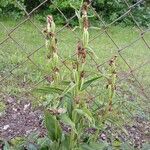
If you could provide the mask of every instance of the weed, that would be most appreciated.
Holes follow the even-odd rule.
[[[60,80],[50,85],[52,86],[38,89],[36,91],[47,94],[52,94],[53,98],[48,107],[45,111],[45,124],[48,132],[48,136],[52,142],[49,146],[51,150],[52,149],[67,149],[71,150],[76,149],[84,149],[85,146],[89,148],[97,145],[97,147],[107,147],[108,145],[103,142],[98,143],[99,137],[99,133],[101,129],[99,125],[99,121],[96,120],[97,116],[96,117],[97,111],[94,112],[90,107],[90,103],[87,103],[86,99],[87,98],[87,90],[93,82],[97,82],[101,78],[106,78],[108,83],[107,87],[108,91],[108,103],[105,107],[105,111],[103,115],[99,116],[103,118],[104,125],[109,117],[108,111],[113,111],[112,104],[115,97],[116,81],[117,76],[116,75],[116,56],[111,59],[109,63],[110,70],[109,68],[107,75],[100,74],[96,76],[92,74],[89,79],[85,81],[85,69],[86,65],[87,51],[89,47],[89,31],[88,33],[89,25],[88,16],[87,16],[90,3],[84,2],[83,1],[81,10],[82,14],[83,24],[83,29],[82,40],[77,42],[76,59],[72,61],[72,73],[67,78],[67,85],[61,84],[64,83]],[[55,22],[50,22],[51,24],[49,26],[49,20],[48,22],[47,32],[51,39],[50,44],[46,40],[46,45],[50,51],[50,55],[52,60],[51,65],[52,63],[52,68],[59,64],[55,62],[53,53],[57,54],[56,53],[56,47],[54,32],[53,27]],[[88,134],[85,137],[85,131],[91,128],[95,129],[93,137]],[[68,128],[65,134],[64,132],[64,128]],[[48,16],[48,21],[50,17],[51,21],[52,16]],[[107,118],[103,117],[108,114]]]

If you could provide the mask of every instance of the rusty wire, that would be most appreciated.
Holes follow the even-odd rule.
[[[143,83],[141,83],[137,77],[136,72],[140,70],[144,67],[149,65],[150,61],[146,59],[145,63],[141,62],[140,65],[133,68],[131,66],[127,61],[123,54],[122,53],[135,44],[140,40],[142,40],[146,47],[150,50],[150,47],[148,43],[144,37],[145,34],[149,32],[150,29],[143,30],[139,25],[134,16],[132,13],[132,11],[138,4],[142,2],[142,0],[137,1],[136,3],[130,6],[127,1],[128,0],[123,0],[126,5],[128,9],[128,10],[124,13],[118,18],[111,22],[111,23],[107,24],[103,21],[101,17],[95,10],[91,5],[90,8],[93,12],[94,14],[102,24],[103,25],[103,29],[98,30],[98,33],[88,42],[91,43],[97,39],[101,36],[106,35],[108,38],[113,44],[115,46],[116,52],[114,55],[117,54],[120,59],[125,63],[128,68],[128,70],[124,76],[118,80],[118,84],[126,80],[130,77],[132,77],[137,85],[136,87],[137,91],[140,91],[139,96],[141,94],[146,100],[150,99],[150,95],[146,92],[149,88],[144,87]],[[24,10],[26,16],[24,17],[25,18],[10,30],[1,22],[0,23],[6,33],[6,38],[5,36],[1,42],[0,40],[0,47],[10,39],[19,47],[21,52],[25,57],[25,59],[8,71],[6,75],[4,76],[0,76],[0,82],[1,86],[5,86],[5,82],[7,82],[8,78],[11,77],[15,78],[19,81],[18,77],[12,72],[20,68],[25,67],[23,66],[27,64],[25,63],[30,63],[34,66],[36,70],[43,71],[43,68],[39,67],[32,59],[32,56],[46,46],[45,45],[45,44],[40,45],[29,53],[27,53],[25,48],[13,37],[13,33],[15,33],[17,29],[25,23],[29,21],[35,28],[43,38],[45,38],[41,28],[36,25],[33,21],[31,16],[43,5],[49,0],[44,0],[41,4],[34,8],[31,12],[27,12],[25,8],[17,1],[16,2],[16,3],[20,8]],[[140,33],[138,37],[131,42],[126,45],[122,47],[119,46],[115,40],[115,38],[111,37],[111,36],[108,30],[115,23],[119,20],[124,18],[129,15],[131,15],[130,16],[135,24],[136,28],[138,29]],[[72,32],[75,39],[80,40],[80,38],[72,28],[70,25],[70,21],[71,21],[76,17],[75,13],[71,18],[67,18],[58,6],[53,3],[53,1],[51,1],[52,5],[54,5],[58,12],[65,20],[65,25],[58,30],[57,34],[61,33],[66,27]],[[104,62],[99,63],[92,55],[89,55],[91,62],[91,66],[96,68],[95,69],[99,72],[101,72],[101,68],[106,64],[109,62],[110,58],[106,58]],[[45,77],[50,75],[50,73],[43,73],[42,79],[30,87],[26,90],[26,93],[31,94],[31,90],[38,86],[41,83],[46,81]],[[72,70],[66,65],[67,57],[65,60],[62,56],[58,55],[61,61],[61,67],[64,66],[70,71]],[[72,48],[72,45],[69,45],[69,43],[65,43],[64,39],[59,39],[63,44],[67,45],[68,48]],[[75,53],[73,51],[71,57],[74,57]],[[91,98],[95,98],[99,96],[100,95],[96,95]],[[90,92],[86,92],[91,96]],[[23,73],[22,76],[24,75]]]

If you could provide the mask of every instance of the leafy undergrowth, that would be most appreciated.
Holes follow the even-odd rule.
[[[32,150],[33,148],[37,150],[41,149],[45,147],[45,150],[49,147],[50,140],[47,136],[47,131],[44,124],[43,117],[42,109],[40,108],[36,108],[36,109],[32,107],[31,102],[24,99],[23,98],[21,102],[18,102],[16,98],[7,96],[2,99],[5,103],[6,107],[4,114],[0,118],[0,133],[1,137],[0,148],[4,148],[4,144],[6,144],[5,149],[11,150],[26,149]],[[123,127],[127,130],[123,131],[127,134],[124,134],[122,130],[118,133],[119,129],[113,127],[108,125],[108,126],[99,132],[99,140],[101,144],[102,145],[98,145],[98,150],[103,147],[106,149],[121,149],[120,146],[125,150],[130,150],[140,149],[141,145],[143,147],[142,150],[147,150],[149,149],[149,145],[144,143],[148,143],[149,139],[149,135],[150,127],[148,120],[141,118],[139,116],[132,119],[136,120],[135,121],[135,123],[131,125],[127,124]],[[90,128],[86,130],[85,131],[85,135],[95,136],[95,131],[97,131],[93,128]],[[64,133],[66,134],[71,131],[70,130],[70,126],[65,125],[61,123],[61,127]],[[134,146],[135,147],[131,147],[131,140]],[[113,148],[112,147],[113,144]]]

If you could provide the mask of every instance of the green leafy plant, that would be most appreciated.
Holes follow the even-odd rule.
[[[73,20],[72,19],[70,23],[73,27],[74,26],[78,25],[79,18],[81,18],[79,9],[81,10],[80,8],[82,1],[78,0],[67,0],[59,1],[61,0],[57,0],[53,1],[48,1],[41,6],[37,11],[35,11],[36,16],[35,16],[37,20],[44,21],[44,16],[49,14],[53,14],[54,18],[56,18],[56,23],[61,25],[65,23],[65,19],[62,18],[58,12],[56,6],[62,11],[67,18],[69,18],[73,16],[75,11],[77,18]],[[126,12],[128,8],[124,1],[118,0],[113,1],[109,0],[93,0],[92,5],[96,11],[102,18],[102,19],[108,23],[112,22],[118,18]],[[22,7],[26,9],[27,12],[31,12],[32,10],[38,6],[43,2],[42,0],[38,0],[34,1],[34,0],[30,1],[26,0],[17,0],[17,2],[14,0],[1,0],[0,5],[0,12],[1,12],[0,16],[12,16],[16,19],[20,18],[26,14],[22,8]],[[143,1],[142,1],[138,4],[132,9],[132,13],[135,19],[139,24],[139,25],[148,27],[150,23],[149,12],[150,7],[149,5],[149,1],[147,0]],[[119,23],[123,25],[134,25],[134,22],[131,16],[126,16],[126,17],[122,19],[117,21],[117,23]],[[139,1],[133,0],[129,0],[128,3],[130,6],[135,4]],[[91,18],[94,23],[97,23],[97,19],[98,18],[94,17]],[[21,8],[18,4],[19,2],[22,6]],[[80,23],[80,28],[82,24]],[[70,6],[71,3],[71,8]]]
[[[77,47],[77,55],[76,60],[72,62],[73,66],[70,81],[68,81],[66,87],[62,84],[58,84],[59,81],[53,83],[51,88],[49,87],[38,89],[39,92],[56,94],[55,101],[59,101],[56,104],[46,110],[45,114],[45,118],[46,128],[47,128],[49,137],[52,141],[52,148],[54,145],[55,149],[63,149],[63,148],[68,142],[67,149],[79,149],[85,146],[82,146],[83,142],[82,140],[86,128],[95,127],[95,120],[92,112],[88,107],[85,100],[84,99],[84,94],[86,93],[86,89],[94,82],[98,81],[102,76],[97,76],[85,81],[85,74],[84,67],[86,64],[86,58],[88,47],[89,40],[89,36],[88,27],[89,27],[88,18],[87,14],[90,3],[86,2],[82,2],[82,8],[83,30],[83,35],[82,40],[78,42]],[[65,126],[69,126],[70,129],[65,135],[61,129],[61,122]],[[52,69],[53,67],[53,63],[55,62],[53,59],[53,54],[51,58]],[[54,50],[53,42],[52,41],[48,47],[53,47]],[[53,25],[49,26],[52,28]],[[50,39],[54,41],[56,40]],[[49,25],[47,28],[48,29]]]
[[[78,41],[77,46],[76,58],[71,61],[72,65],[72,70],[71,74],[66,76],[68,78],[62,78],[60,72],[59,80],[54,80],[54,82],[49,86],[35,90],[43,94],[49,94],[54,96],[45,110],[45,124],[48,132],[48,136],[51,141],[51,144],[49,144],[50,149],[56,149],[60,150],[65,149],[71,150],[76,149],[94,149],[92,148],[99,149],[100,147],[103,149],[107,148],[110,146],[107,142],[99,141],[99,135],[101,130],[106,126],[105,122],[111,122],[115,120],[115,116],[119,111],[113,110],[113,105],[115,97],[116,83],[117,76],[116,73],[116,56],[111,59],[109,63],[109,68],[106,74],[102,74],[94,75],[86,80],[85,75],[86,60],[89,50],[89,35],[88,28],[89,30],[88,10],[91,3],[84,1],[81,8],[82,16],[82,29],[83,33],[81,39],[83,40]],[[101,78],[106,79],[107,83],[108,95],[106,98],[107,100],[103,107],[104,111],[102,114],[98,115],[100,108],[94,111],[90,108],[90,104],[86,102],[87,96],[87,91],[93,83],[97,83]],[[55,23],[51,20],[52,16],[48,16],[47,27],[45,32],[46,34],[46,46],[50,54],[49,60],[50,66],[50,71],[53,72],[54,68],[59,66],[59,62],[54,60],[57,54],[56,49],[56,44],[55,29],[54,31]],[[88,130],[93,127],[94,131],[93,135],[85,134],[86,130]],[[52,74],[52,76],[57,76]]]

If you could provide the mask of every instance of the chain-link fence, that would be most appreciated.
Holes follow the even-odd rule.
[[[102,20],[101,15],[96,12],[94,8],[90,5],[90,10],[99,23],[100,25],[94,29],[90,28],[90,39],[89,44],[91,48],[98,57],[97,58],[89,52],[86,62],[87,67],[86,70],[86,79],[91,73],[95,72],[95,74],[105,72],[103,68],[107,67],[112,57],[117,55],[117,76],[116,91],[118,98],[121,102],[122,107],[129,113],[131,118],[134,118],[135,123],[134,127],[129,126],[125,119],[124,124],[131,134],[129,134],[129,140],[135,140],[137,146],[141,137],[144,142],[145,135],[142,132],[149,129],[145,127],[145,122],[143,122],[145,118],[145,113],[148,117],[149,111],[148,106],[150,95],[149,96],[150,88],[150,69],[149,71],[150,65],[150,50],[149,42],[150,37],[148,28],[142,28],[135,19],[132,10],[142,2],[142,0],[137,1],[134,5],[129,5],[127,1],[123,0],[128,9],[118,18],[108,24]],[[43,85],[51,85],[51,73],[46,65],[48,61],[46,56],[47,52],[45,49],[45,36],[43,33],[43,28],[45,25],[39,23],[34,19],[33,15],[42,5],[46,4],[48,0],[45,0],[30,12],[27,12],[25,8],[18,2],[16,0],[16,5],[23,9],[26,15],[22,19],[22,20],[9,25],[2,21],[0,23],[1,35],[0,39],[1,67],[0,73],[1,96],[1,100],[6,97],[17,97],[18,100],[26,99],[36,103],[42,103],[32,91],[34,89]],[[78,29],[74,30],[70,22],[78,17],[74,14],[71,18],[67,18],[58,6],[51,0],[51,6],[55,8],[60,16],[65,22],[64,26],[59,27],[57,26],[58,53],[61,64],[59,67],[63,74],[67,69],[68,75],[72,69],[68,62],[76,56],[76,43],[82,39],[81,33]],[[103,82],[95,84],[87,91],[90,101],[94,100],[97,96],[103,99],[103,94],[99,92],[92,92],[96,88],[100,90],[102,86],[104,89]],[[128,100],[131,104],[138,101],[138,105],[135,109],[143,109],[144,114],[137,118],[126,104],[124,102]],[[134,27],[122,27],[118,28],[118,21],[126,18],[128,15],[134,21]],[[99,104],[97,104],[96,110],[100,108]],[[134,132],[134,128],[140,128]],[[89,19],[92,27],[92,21]]]

